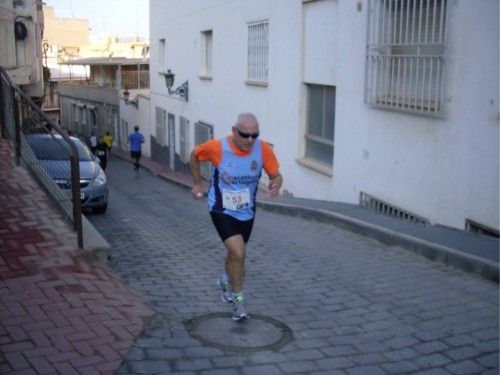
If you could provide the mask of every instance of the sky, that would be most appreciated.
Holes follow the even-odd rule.
[[[119,37],[131,37],[138,36],[149,39],[149,0],[43,0],[46,5],[54,7],[56,18],[80,18],[89,19],[90,25],[90,38],[95,39],[102,35],[109,34]]]

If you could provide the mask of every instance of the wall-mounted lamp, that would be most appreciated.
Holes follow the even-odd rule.
[[[130,100],[129,101],[130,94],[127,89],[123,93],[124,100],[126,105],[132,105],[137,108],[138,108],[138,98],[137,95],[134,99]]]
[[[187,103],[188,99],[188,94],[189,88],[188,81],[186,81],[181,85],[174,90],[171,90],[172,87],[174,83],[175,74],[170,71],[172,70],[168,69],[167,72],[161,72],[165,79],[166,86],[168,90],[169,95],[177,95],[182,98],[186,100]]]

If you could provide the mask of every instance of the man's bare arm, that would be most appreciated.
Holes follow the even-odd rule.
[[[273,197],[277,196],[281,187],[283,183],[283,179],[282,175],[278,172],[278,173],[272,176],[269,176],[270,181],[268,189],[269,191],[270,196]]]
[[[203,187],[201,183],[200,167],[201,163],[200,162],[197,158],[193,150],[191,153],[190,158],[190,165],[193,182],[192,195],[197,199],[199,199],[203,197]]]

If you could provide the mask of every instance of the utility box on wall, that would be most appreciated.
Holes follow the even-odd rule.
[[[42,55],[43,21],[42,0],[0,0],[0,66],[4,67],[9,73],[14,82],[18,85],[29,95],[33,97],[42,97],[44,84],[43,80]]]

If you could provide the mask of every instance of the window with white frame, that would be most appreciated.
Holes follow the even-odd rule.
[[[247,78],[251,81],[260,81],[267,82],[268,78],[268,27],[269,25],[268,21],[258,21],[260,22],[248,23],[248,69]]]
[[[416,113],[433,114],[441,112],[443,108],[445,61],[444,56],[446,37],[447,0],[370,0],[369,5],[365,99],[367,104]]]
[[[187,163],[189,159],[189,122],[185,117],[180,116],[179,127],[179,149],[180,147],[179,154],[180,160],[185,163]]]
[[[159,71],[163,71],[164,70],[165,58],[165,39],[161,39],[159,40],[158,51],[158,67]]]
[[[335,118],[335,86],[328,86],[307,84],[307,124],[305,138],[305,158],[326,165],[324,166],[333,167],[334,138]]]
[[[213,55],[212,50],[213,38],[213,34],[212,30],[208,30],[201,32],[201,64],[200,75],[207,77],[212,77],[212,63]]]
[[[166,146],[166,111],[159,107],[155,107],[156,132],[156,143],[161,146]]]

